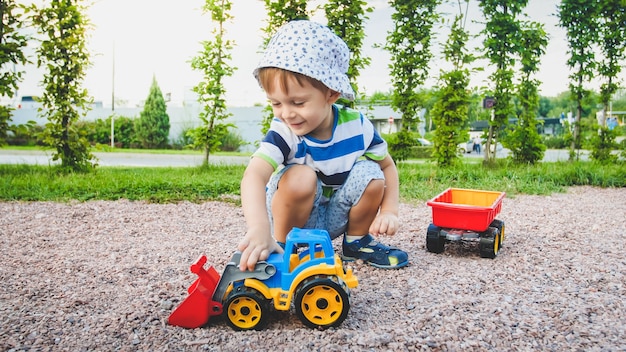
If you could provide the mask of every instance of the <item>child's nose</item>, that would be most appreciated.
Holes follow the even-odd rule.
[[[290,119],[295,117],[296,115],[294,110],[288,107],[283,107],[283,108],[281,111],[281,117],[284,119]]]

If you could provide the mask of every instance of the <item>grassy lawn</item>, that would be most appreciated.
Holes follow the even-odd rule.
[[[243,165],[224,165],[203,167],[157,168],[125,167],[99,167],[92,173],[67,173],[54,166],[20,165],[0,165],[0,200],[7,201],[11,200],[28,201],[112,200],[125,199],[164,203],[183,201],[200,202],[210,200],[222,200],[238,202],[239,185],[244,169]],[[429,162],[402,162],[398,164],[402,202],[419,202],[427,200],[449,187],[504,191],[510,197],[520,194],[547,194],[562,192],[569,186],[584,185],[603,187],[626,187],[626,166],[623,162],[609,165],[601,165],[591,162],[566,162],[544,163],[534,166],[517,166],[501,159],[496,166],[488,167],[474,161],[449,169],[442,169]]]

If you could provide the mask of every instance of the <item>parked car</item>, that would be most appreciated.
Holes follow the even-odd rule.
[[[473,140],[469,140],[466,142],[458,144],[458,147],[459,153],[466,153],[468,154],[473,152],[473,148],[474,144]],[[496,151],[500,151],[504,148],[503,147],[500,142],[496,142],[495,147],[495,149],[493,144],[491,145],[492,151],[492,152]],[[484,149],[486,144],[484,140],[481,140],[481,154]]]
[[[472,142],[471,140],[466,142],[458,144],[458,149],[459,153],[463,154],[464,153],[471,153],[473,150],[473,140]]]
[[[431,146],[432,144],[432,142],[426,139],[422,138],[417,138],[417,141],[419,145],[424,146]]]

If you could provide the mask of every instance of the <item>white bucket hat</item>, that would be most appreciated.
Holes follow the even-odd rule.
[[[258,81],[258,72],[260,68],[269,67],[274,67],[302,74],[320,81],[329,88],[340,93],[343,98],[354,100],[355,94],[350,84],[347,74],[349,63],[350,52],[344,41],[332,32],[330,28],[321,24],[306,20],[298,20],[289,22],[281,27],[270,40],[262,58],[253,73]]]

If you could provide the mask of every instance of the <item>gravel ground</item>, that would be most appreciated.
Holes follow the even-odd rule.
[[[401,270],[388,271],[352,263],[360,285],[351,291],[351,310],[341,327],[322,331],[306,328],[292,312],[275,314],[264,331],[235,332],[219,319],[202,328],[190,330],[167,325],[168,314],[187,296],[186,288],[195,280],[188,267],[203,252],[220,273],[245,230],[241,208],[222,202],[163,204],[123,201],[98,201],[66,204],[50,202],[0,202],[0,239],[4,256],[0,268],[0,349],[4,351],[40,350],[77,351],[109,350],[132,351],[206,350],[213,351],[417,351],[501,350],[520,351],[626,351],[626,259],[624,253],[626,230],[626,188],[614,189],[576,187],[561,195],[506,197],[498,218],[505,222],[507,238],[497,259],[480,259],[475,241],[449,244],[443,254],[428,253],[425,248],[425,231],[431,220],[431,209],[424,204],[401,204],[402,230],[396,235],[382,240],[409,251],[412,264]]]

